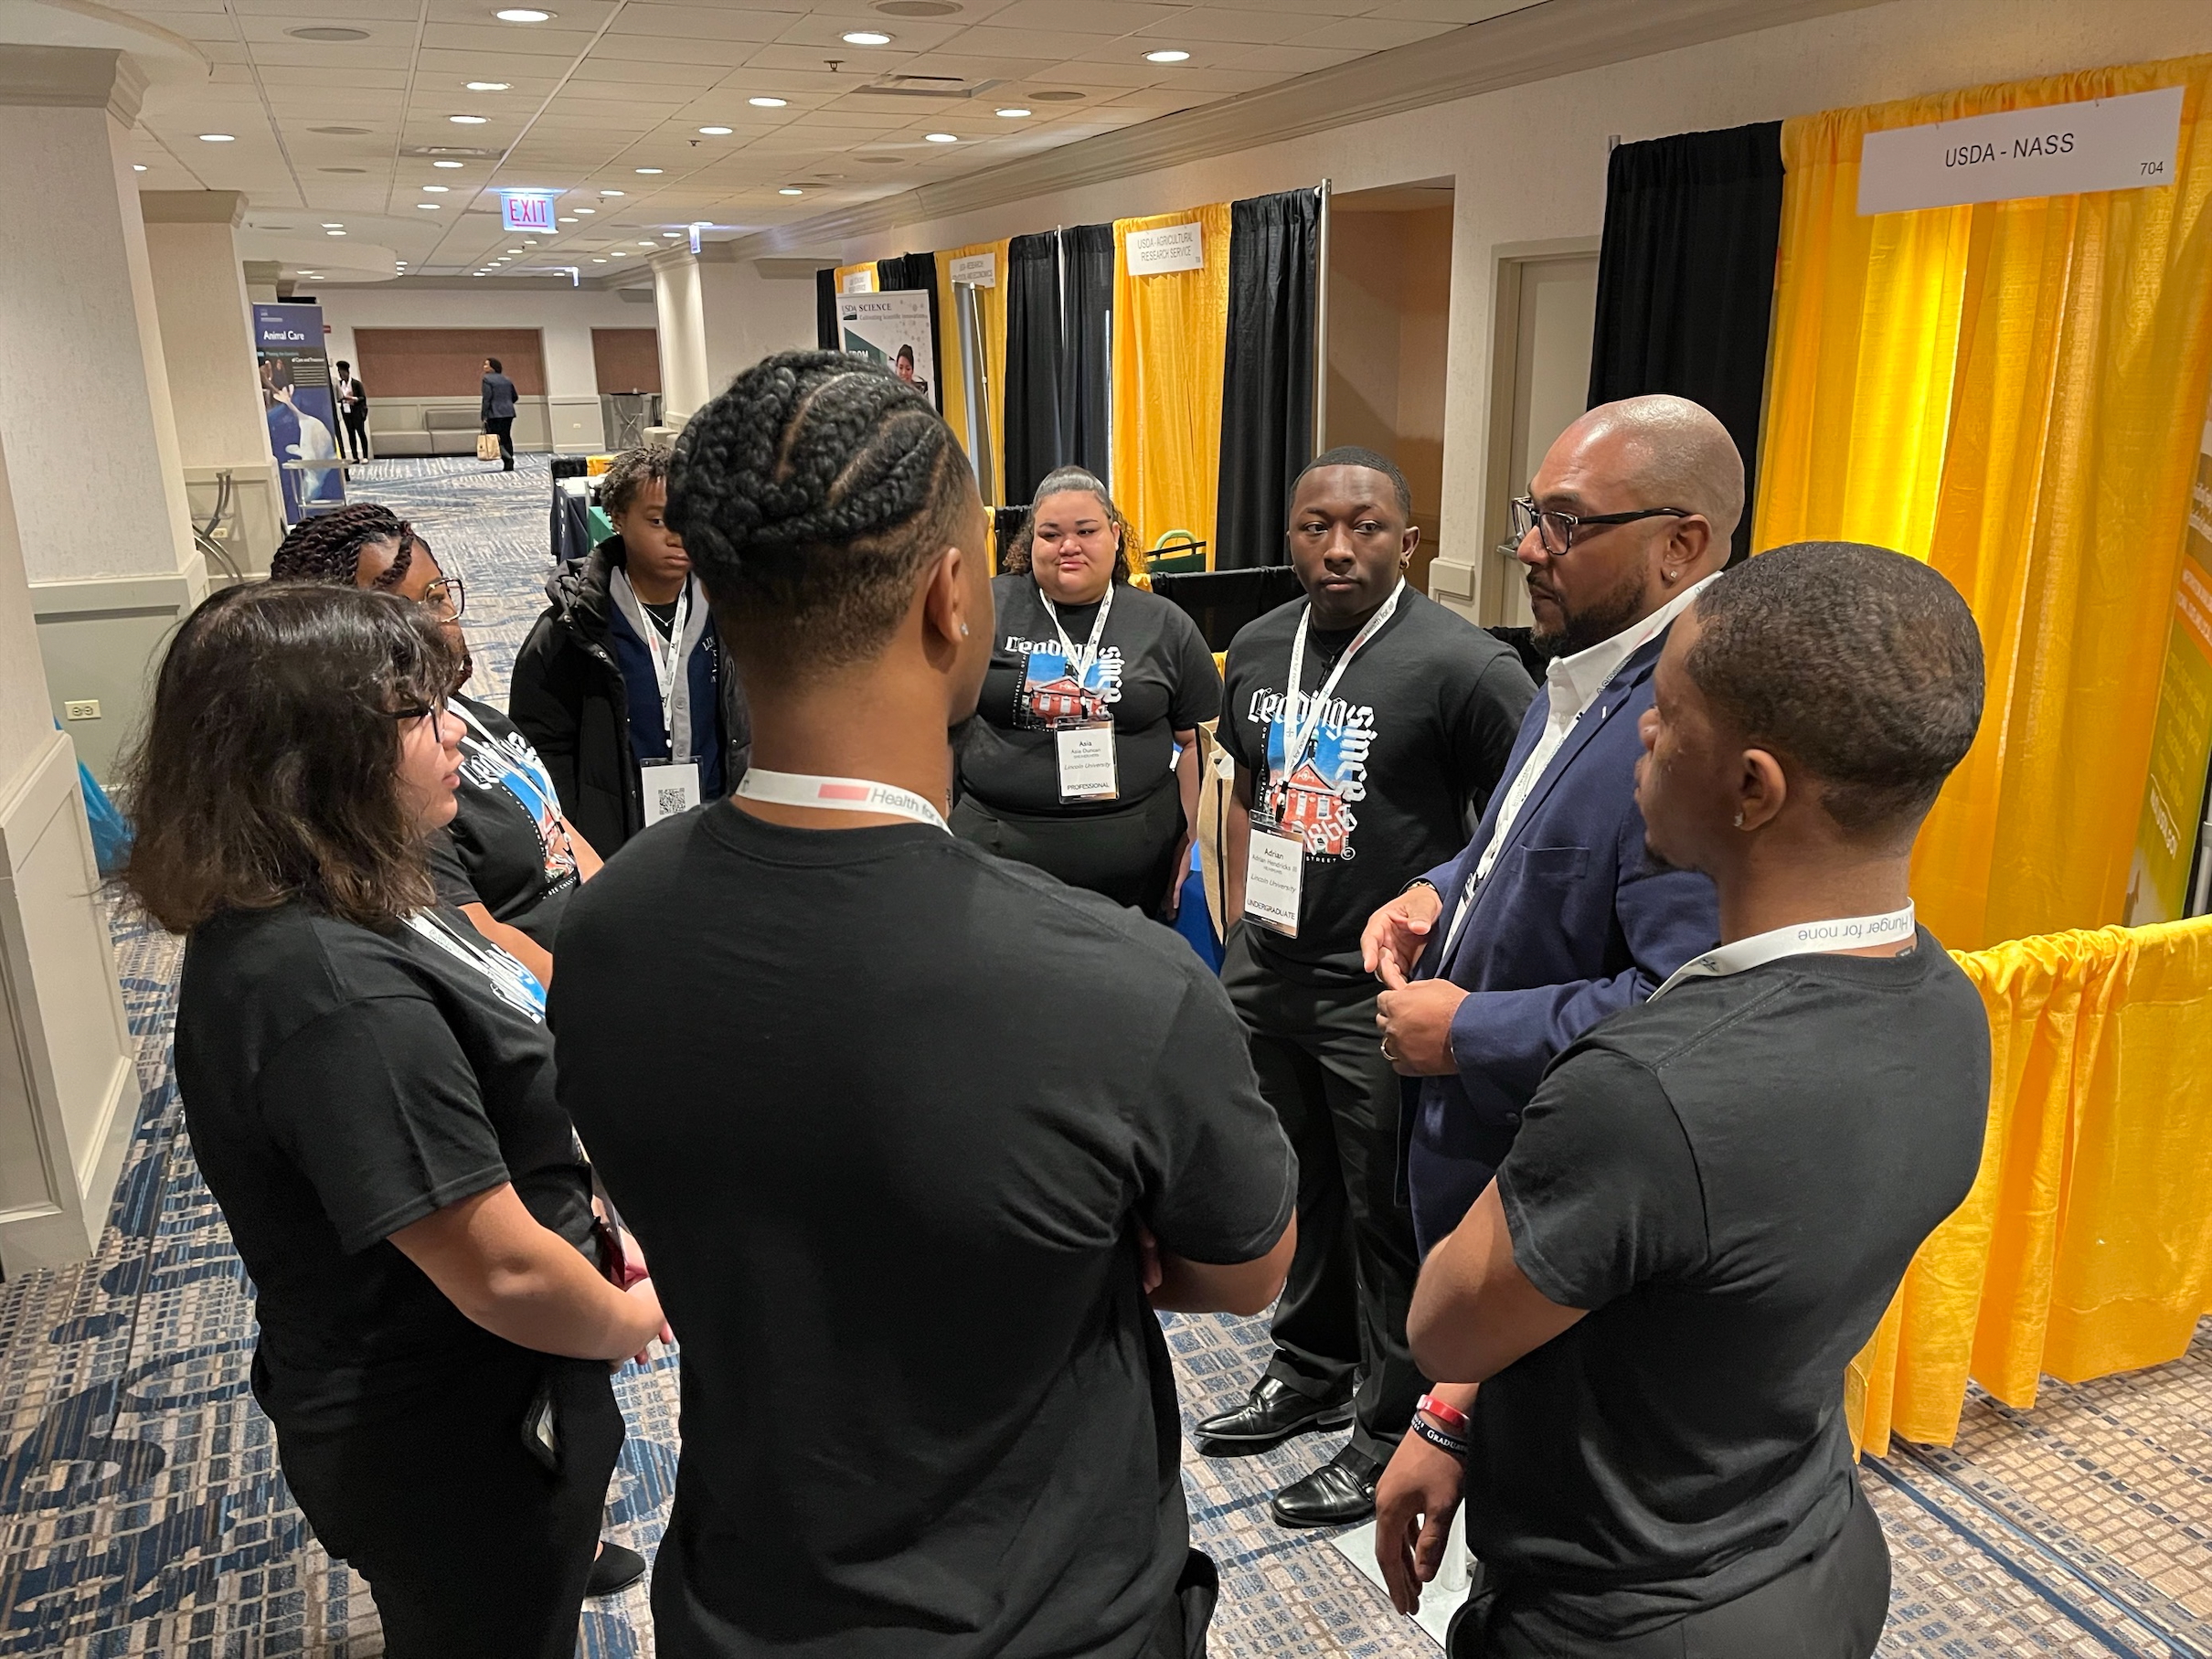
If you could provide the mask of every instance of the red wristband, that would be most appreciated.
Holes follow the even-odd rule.
[[[1439,1425],[1452,1433],[1464,1436],[1471,1425],[1471,1420],[1466,1413],[1430,1394],[1423,1394],[1417,1406],[1417,1410],[1428,1414],[1436,1419]]]

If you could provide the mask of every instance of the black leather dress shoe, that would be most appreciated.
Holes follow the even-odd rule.
[[[1276,1522],[1289,1527],[1320,1527],[1353,1525],[1374,1516],[1376,1488],[1381,1469],[1377,1462],[1347,1445],[1325,1464],[1279,1492],[1270,1506]]]
[[[1268,1376],[1254,1386],[1243,1406],[1199,1421],[1194,1431],[1196,1440],[1244,1451],[1260,1451],[1304,1432],[1340,1427],[1350,1420],[1353,1408],[1348,1398],[1333,1401],[1313,1399],[1277,1378]]]

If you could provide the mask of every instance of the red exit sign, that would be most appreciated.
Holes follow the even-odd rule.
[[[555,195],[548,193],[502,192],[503,228],[509,231],[553,233],[555,228]]]

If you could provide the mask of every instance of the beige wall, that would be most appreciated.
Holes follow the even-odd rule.
[[[1340,193],[1444,177],[1456,185],[1441,534],[1449,548],[1475,549],[1484,519],[1493,294],[1498,250],[1514,245],[1597,235],[1601,229],[1608,136],[1632,140],[1788,116],[1972,84],[2212,50],[2212,4],[2189,0],[1898,0],[1894,3],[1778,27],[978,211],[915,220],[835,248],[845,262],[959,245],[1048,228],[1170,210],[1331,180]]]
[[[707,389],[710,397],[720,392],[737,374],[766,356],[783,351],[813,348],[817,342],[813,271],[793,269],[785,274],[765,275],[750,259],[701,264],[706,327]],[[778,261],[771,268],[780,271],[803,262]]]

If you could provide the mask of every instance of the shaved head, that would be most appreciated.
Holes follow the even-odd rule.
[[[1692,400],[1671,395],[1652,393],[1601,405],[1588,411],[1568,429],[1567,437],[1613,441],[1620,445],[1618,477],[1647,505],[1681,507],[1704,516],[1712,526],[1714,543],[1727,545],[1741,517],[1745,503],[1744,465],[1733,439],[1714,414]]]

